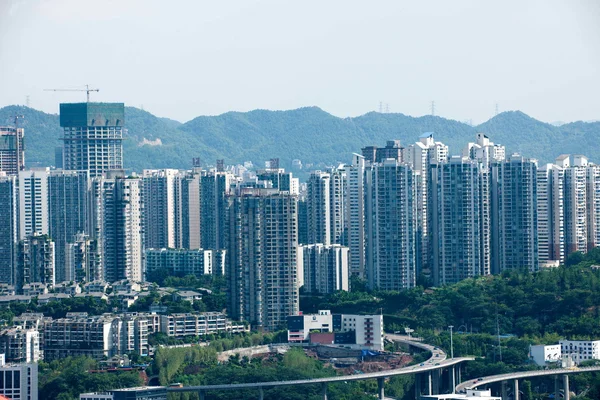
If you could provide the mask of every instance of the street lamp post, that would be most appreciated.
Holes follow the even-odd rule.
[[[453,359],[453,325],[451,325],[447,327],[450,329],[451,350],[451,359]]]

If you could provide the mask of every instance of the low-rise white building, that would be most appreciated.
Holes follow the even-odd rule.
[[[548,363],[555,363],[560,361],[562,356],[561,347],[560,343],[557,345],[534,345],[530,346],[530,359],[534,362],[539,366],[544,366]]]
[[[0,353],[0,395],[13,400],[38,400],[38,367],[36,363],[5,364],[4,359],[4,355]]]
[[[465,400],[469,399],[478,400],[501,400],[501,397],[491,395],[491,389],[486,390],[468,389],[467,388],[466,393],[439,394],[425,395],[421,395],[420,400]]]
[[[569,357],[577,364],[583,361],[592,360],[600,360],[600,340],[590,341],[592,340],[560,340],[559,342],[561,349],[562,355]]]
[[[365,315],[333,314],[328,310],[319,310],[318,314],[305,314],[288,316],[288,342],[305,342],[309,340],[309,336],[311,332],[317,332],[321,333],[325,332],[344,333],[354,332],[354,341],[351,343],[363,348],[369,348],[375,350],[383,350],[384,346],[383,323],[383,315]]]

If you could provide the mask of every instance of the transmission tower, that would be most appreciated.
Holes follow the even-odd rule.
[[[432,101],[431,104],[431,115],[434,116],[435,116],[435,101]]]

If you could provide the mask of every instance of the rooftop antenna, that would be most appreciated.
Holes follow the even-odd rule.
[[[44,89],[44,91],[82,91],[86,92],[87,98],[86,96],[86,100],[89,104],[90,98],[90,92],[99,92],[99,89],[91,89],[90,90],[89,85],[85,84],[86,89]]]
[[[431,115],[434,116],[435,116],[435,101],[431,101]]]

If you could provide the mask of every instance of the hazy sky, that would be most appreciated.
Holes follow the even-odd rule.
[[[500,111],[518,109],[547,122],[600,119],[600,0],[397,1],[305,1],[83,0],[0,0],[0,106],[25,103],[28,95],[31,107],[57,113],[59,102],[85,101],[85,93],[45,92],[45,88],[82,88],[86,83],[101,90],[91,95],[92,101],[118,101],[150,111],[157,115],[185,121],[199,115],[213,115],[232,110],[245,111],[259,108],[288,109],[316,105],[337,116],[354,116],[378,109],[380,100],[392,111],[418,116],[430,113],[431,101],[435,100],[436,115],[478,123],[494,115],[496,102]]]

